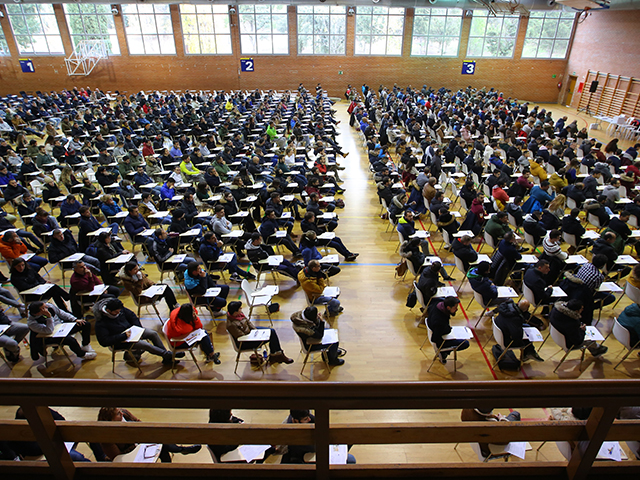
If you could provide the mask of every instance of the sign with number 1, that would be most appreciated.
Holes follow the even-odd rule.
[[[35,70],[33,63],[31,59],[20,59],[19,62],[23,73],[33,73]]]
[[[462,67],[462,75],[474,75],[476,66],[475,62],[463,62]]]
[[[241,71],[244,72],[254,72],[254,62],[253,58],[241,58]]]

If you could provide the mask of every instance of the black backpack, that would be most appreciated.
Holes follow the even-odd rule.
[[[502,358],[498,364],[498,366],[501,370],[505,370],[516,371],[520,369],[520,362],[519,360],[512,351],[508,351]],[[495,360],[497,361],[503,353],[503,348],[497,344],[492,346],[491,350]]]

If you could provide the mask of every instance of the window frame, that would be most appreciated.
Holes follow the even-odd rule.
[[[576,25],[576,14],[572,12],[557,11],[561,14],[556,20],[556,34],[553,38],[547,37],[542,37],[543,28],[541,27],[539,36],[533,37],[527,37],[531,23],[531,14],[543,14],[543,17],[532,17],[535,19],[542,19],[544,24],[547,19],[547,14],[550,11],[531,11],[528,20],[521,56],[522,59],[533,60],[566,60],[569,54],[571,41]],[[568,38],[557,38],[557,32],[560,20],[569,20],[568,16],[562,17],[567,13],[571,13],[573,16],[571,28]],[[541,40],[552,40],[551,52],[551,56],[547,57],[538,56]],[[557,40],[567,41],[567,45],[565,53],[563,57],[553,57],[553,51]],[[536,52],[536,56],[525,56],[525,51],[527,40],[533,40],[537,41]]]
[[[515,59],[517,40],[521,25],[521,15],[517,14],[506,14],[502,13],[496,16],[490,15],[488,11],[480,10],[473,10],[473,14],[469,31],[466,57],[469,58],[505,59]],[[494,38],[486,35],[488,24],[488,20],[492,18],[502,18],[500,33],[497,37],[499,41],[510,38],[503,35],[504,29],[504,20],[507,18],[517,18],[517,26],[513,40],[513,48],[510,56],[496,56],[494,55],[486,56],[481,53],[480,55],[472,55],[470,51],[472,39],[477,38],[483,38],[482,52],[484,52],[486,40],[488,38]],[[473,21],[478,17],[483,17],[487,19],[484,28],[484,34],[480,36],[473,35]]]
[[[4,30],[0,29],[0,57],[10,57],[11,53],[8,44]]]
[[[346,56],[347,52],[347,15],[348,7],[345,5],[296,5],[296,29],[297,55],[302,56],[329,56],[333,57],[340,56]],[[329,33],[325,34],[315,34],[315,16],[329,16]],[[329,53],[316,53],[315,45],[317,36],[327,36],[329,40]],[[314,30],[312,34],[304,33],[300,33],[299,29],[300,19],[301,16],[311,17]],[[344,21],[344,34],[336,34],[332,33],[331,28],[332,23],[331,21],[332,17],[343,17]],[[300,51],[301,45],[300,36],[312,36],[313,53],[304,53]],[[344,48],[342,53],[331,53],[331,40],[338,37],[342,37],[344,41]],[[340,7],[344,9],[344,13],[332,13],[331,8]],[[314,10],[310,12],[299,12],[299,7],[310,7]],[[321,12],[316,13],[316,8],[326,8],[330,8],[328,13]]]
[[[111,11],[111,7],[107,4],[77,3],[72,3],[68,4],[62,4],[62,6],[72,47],[75,49],[76,45],[73,38],[77,38],[80,40],[95,40],[87,37],[96,36],[102,36],[104,40],[108,39],[113,44],[114,38],[117,52],[112,52],[111,49],[107,48],[109,56],[117,56],[121,55],[121,50],[115,24],[114,15]],[[102,34],[102,33],[95,34],[86,32],[85,26],[84,17],[95,17],[97,18],[110,16],[113,23],[114,30],[113,34],[106,33]],[[83,27],[83,34],[72,33],[71,25],[69,17],[76,17],[81,19]],[[91,13],[85,13],[80,10],[80,6],[90,5],[94,7],[94,11]],[[97,12],[97,5],[107,5],[109,9],[109,12],[101,13]],[[78,13],[71,13],[67,12],[68,6],[74,6],[78,7]]]
[[[288,10],[287,5],[279,4],[274,4],[256,3],[254,4],[240,4],[237,6],[238,32],[240,47],[240,54],[244,56],[247,55],[273,56],[290,56],[290,30]],[[267,15],[267,12],[256,12],[256,7],[269,7],[270,27],[270,32],[257,32],[257,28],[256,15]],[[273,15],[286,18],[286,34],[274,33],[273,26]],[[271,40],[271,52],[267,53],[259,52],[259,44],[258,37],[261,35],[268,35]],[[253,16],[254,32],[243,32],[241,16]],[[282,52],[274,53],[274,37],[286,37],[286,52]],[[255,52],[248,52],[243,50],[243,37],[255,37]],[[282,13],[273,11],[273,7],[284,7],[285,11]],[[252,7],[254,12],[242,12],[241,10],[248,7]]]
[[[175,32],[171,15],[169,4],[156,4],[152,3],[146,4],[128,3],[124,3],[120,5],[125,37],[127,42],[128,54],[131,56],[177,56],[177,50],[175,38]],[[173,47],[173,52],[169,53],[162,53],[162,44],[159,37],[169,37],[169,34],[163,33],[158,33],[158,15],[169,16],[169,24],[171,27],[171,35]],[[146,34],[142,33],[141,17],[153,17],[156,29],[156,33],[152,34]],[[159,53],[147,53],[144,38],[145,35],[154,35],[157,39],[159,49]],[[125,18],[128,15],[137,17],[138,24],[141,26],[141,33],[128,33]],[[144,53],[133,53],[131,46],[132,42],[130,37],[137,36],[141,37]],[[149,6],[153,7],[153,13],[140,12],[139,6],[147,7]],[[135,7],[137,13],[125,12],[126,7]],[[168,12],[157,12],[155,7],[167,7]]]
[[[62,37],[55,12],[53,4],[32,4],[15,3],[11,4],[5,4],[7,15],[19,56],[27,55],[32,56],[65,56],[66,54]],[[24,22],[28,32],[27,35],[16,33],[12,19],[17,17]],[[40,24],[42,33],[32,34],[28,26],[27,18],[37,18]],[[39,52],[35,51],[35,46],[34,37],[43,37],[47,47],[47,52]],[[52,17],[53,21],[48,25],[54,25],[58,33],[46,33],[42,17]],[[23,37],[28,35],[31,46],[34,51],[22,51],[18,37]],[[49,37],[58,37],[60,44],[61,50],[52,52],[51,49]],[[36,13],[24,13],[24,7],[34,5],[37,11]],[[51,7],[51,12],[41,12],[41,7]],[[20,13],[16,12],[10,12],[15,8],[20,8]]]
[[[201,56],[212,55],[229,56],[234,54],[233,47],[233,40],[231,30],[231,22],[229,15],[228,5],[204,4],[180,4],[179,8],[180,24],[183,43],[184,56]],[[212,21],[213,29],[213,33],[200,33],[200,22],[196,21],[198,33],[186,33],[184,26],[184,17],[190,15],[195,15],[197,20],[198,16],[210,15]],[[186,35],[196,35],[198,38],[198,42],[200,53],[188,53],[187,48]],[[228,22],[228,33],[218,33],[215,26],[216,24],[215,20],[216,16],[222,16],[225,15]],[[202,37],[213,37],[216,52],[202,52]],[[228,36],[230,49],[229,53],[222,53],[218,52],[218,36]],[[198,7],[208,6],[211,10],[207,13],[198,12]],[[193,13],[189,12],[183,12],[183,6],[193,6],[195,10]],[[212,7],[221,6],[225,8],[225,12],[214,12]]]
[[[406,17],[407,9],[404,7],[394,7],[374,5],[372,6],[356,6],[355,22],[354,45],[353,56],[373,56],[396,57],[402,57],[404,52],[404,40],[406,28]],[[372,33],[364,34],[358,34],[358,15],[369,16],[373,18],[376,14],[374,9],[387,8],[387,33],[384,35],[386,39],[385,46],[385,53],[381,54],[371,53],[371,41],[374,36]],[[389,21],[388,23],[389,17],[402,17],[402,33],[399,35],[388,35]],[[389,37],[400,37],[400,52],[396,54],[387,54]],[[358,37],[369,37],[369,53],[357,53]],[[388,12],[392,9],[402,9],[402,15],[391,14]],[[362,8],[371,8],[371,14],[363,14],[359,13]]]
[[[410,55],[411,57],[454,58],[458,58],[460,55],[461,42],[464,17],[464,9],[455,7],[451,8],[442,8],[446,11],[444,15],[431,13],[434,8],[420,7],[416,7],[414,10],[413,24],[411,40],[411,48]],[[426,35],[422,34],[416,34],[415,29],[416,17],[429,17],[427,18],[439,17],[445,19],[445,29],[446,29],[448,18],[460,18],[460,28],[457,36],[445,35],[441,36],[437,35],[431,35],[431,23],[429,26],[429,31]],[[448,39],[457,38],[458,42],[456,53],[453,55],[437,54],[439,55],[429,54],[429,38],[442,38],[443,40]],[[417,37],[427,39],[426,50],[426,54],[414,54],[413,52],[414,42]],[[459,10],[460,14],[458,15],[454,15],[450,13],[453,10]],[[418,13],[419,10],[424,10],[430,12],[428,15],[422,13]],[[441,49],[444,50],[444,45]]]

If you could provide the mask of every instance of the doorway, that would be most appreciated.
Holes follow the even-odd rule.
[[[568,81],[567,92],[566,90],[564,105],[569,106],[571,106],[572,99],[575,89],[577,81],[577,77],[572,75],[570,75]]]

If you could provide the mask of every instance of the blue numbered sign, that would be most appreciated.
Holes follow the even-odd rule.
[[[475,62],[463,62],[462,69],[462,75],[474,75],[476,66]]]
[[[33,73],[35,70],[34,65],[31,59],[20,59],[19,62],[23,73]]]
[[[241,58],[241,71],[244,72],[254,72],[254,62],[253,58]]]

